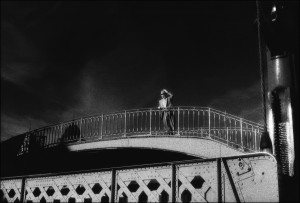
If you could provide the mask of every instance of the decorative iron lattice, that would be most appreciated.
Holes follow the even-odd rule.
[[[109,202],[111,195],[111,179],[112,177],[111,172],[98,172],[94,173],[89,173],[69,175],[35,178],[31,178],[27,179],[26,186],[26,195],[25,200],[28,201],[29,200],[33,202],[55,202],[53,201],[68,202],[72,201],[79,202]]]
[[[116,201],[121,202],[171,202],[172,191],[171,190],[171,177],[172,173],[171,166],[165,166],[163,167],[155,167],[134,169],[126,170],[122,170],[117,172],[117,192]]]
[[[177,181],[176,186],[177,184],[176,197],[176,202],[218,202],[217,195],[217,161],[212,161],[210,162],[197,163],[178,165],[177,168]]]
[[[279,202],[278,189],[277,166],[275,158],[269,154],[263,153],[244,155],[237,157],[225,157],[216,159],[204,160],[198,160],[163,164],[148,166],[136,166],[129,168],[121,168],[98,172],[93,172],[77,173],[66,175],[55,175],[39,177],[31,177],[19,179],[9,179],[1,180],[2,202],[20,202],[23,196],[25,202],[172,202],[173,200],[177,202]]]
[[[21,189],[22,179],[10,179],[12,180],[1,181],[1,202],[19,202],[21,199]],[[3,197],[3,201],[2,199]]]

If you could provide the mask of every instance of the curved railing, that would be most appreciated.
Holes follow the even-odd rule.
[[[76,142],[83,142],[97,140],[103,140],[145,135],[150,136],[192,136],[211,139],[224,143],[231,147],[253,152],[259,150],[260,138],[264,126],[211,108],[203,107],[175,107],[169,110],[173,113],[175,120],[175,130],[169,135],[165,132],[161,117],[161,110],[156,108],[129,110],[78,119],[34,130],[25,134],[23,143],[18,154],[23,154],[36,149],[53,147],[63,143]]]

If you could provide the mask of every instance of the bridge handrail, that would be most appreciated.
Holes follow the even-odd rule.
[[[161,118],[161,110],[157,108],[143,108],[141,109],[134,109],[122,111],[118,111],[111,113],[104,113],[100,115],[89,116],[71,120],[39,128],[26,133],[25,139],[19,154],[27,153],[29,149],[29,145],[35,142],[39,142],[40,147],[45,148],[58,145],[63,142],[76,141],[85,141],[91,139],[107,139],[141,134],[158,135],[166,134]],[[189,135],[203,137],[207,137],[221,141],[227,140],[227,144],[233,147],[241,148],[250,151],[254,151],[259,150],[259,146],[260,134],[263,129],[263,125],[208,107],[180,106],[174,106],[168,110],[173,113],[175,120],[175,130],[170,134],[183,135]]]

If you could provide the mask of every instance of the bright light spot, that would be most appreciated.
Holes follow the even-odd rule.
[[[292,176],[294,175],[294,168],[293,168],[295,156],[294,151],[294,141],[293,124],[292,113],[292,109],[290,101],[288,103],[288,122],[286,124],[287,136],[288,148],[289,170],[289,175]]]
[[[276,81],[279,81],[280,79],[280,59],[278,58],[276,59],[275,60],[275,67]]]
[[[271,14],[272,18],[271,20],[274,21],[277,19],[276,8],[275,4],[272,8]]]
[[[268,113],[267,118],[268,126],[268,130],[270,138],[272,142],[272,147],[274,150],[274,123],[272,110],[269,110]]]
[[[272,11],[272,13],[275,12],[276,12],[276,5],[273,5],[271,13]]]

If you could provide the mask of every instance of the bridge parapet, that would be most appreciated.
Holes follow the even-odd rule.
[[[233,157],[224,157],[215,159],[197,160],[124,167],[106,169],[89,171],[80,171],[56,174],[47,174],[17,177],[1,178],[0,183],[3,202],[117,202],[278,202],[278,187],[277,164],[275,159],[272,155],[265,153],[255,153]]]
[[[157,136],[166,135],[161,117],[161,110],[155,108],[141,109],[129,110],[78,119],[34,130],[25,134],[23,143],[18,153],[20,155],[38,148],[48,148],[67,143],[93,141],[105,140],[121,138],[140,135]],[[219,141],[224,143],[231,147],[240,149],[251,152],[260,150],[259,146],[261,134],[263,126],[257,123],[226,113],[211,108],[203,107],[175,107],[169,110],[174,115],[175,121],[175,129],[171,136],[190,136],[202,138],[207,138]]]

